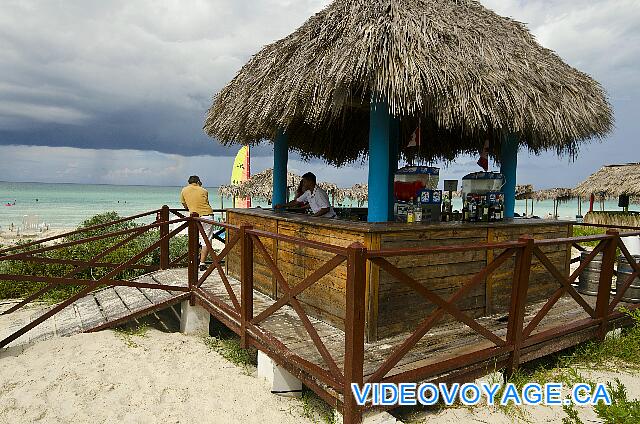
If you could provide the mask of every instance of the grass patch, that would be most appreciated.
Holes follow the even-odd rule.
[[[333,407],[331,406],[311,390],[303,386],[302,396],[300,400],[302,408],[302,416],[316,423],[335,424],[336,420],[336,413]]]
[[[127,346],[133,348],[139,347],[139,345],[135,342],[134,337],[146,337],[149,327],[145,324],[141,325],[133,326],[127,326],[117,327],[115,330],[116,334],[120,336]]]
[[[606,234],[606,228],[594,227],[575,225],[573,227],[573,236],[576,237],[588,236]],[[580,242],[580,246],[587,247],[595,248],[600,241],[593,241],[591,242]]]
[[[250,375],[257,364],[257,351],[255,348],[243,349],[240,345],[240,337],[220,323],[212,318],[210,328],[210,336],[203,337],[204,343],[211,350],[221,355],[222,357],[235,365],[243,368],[245,374]]]

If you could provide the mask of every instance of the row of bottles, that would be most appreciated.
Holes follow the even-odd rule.
[[[468,194],[464,200],[462,215],[462,220],[466,222],[491,222],[502,221],[504,218],[504,195],[501,193],[491,192],[486,194]]]

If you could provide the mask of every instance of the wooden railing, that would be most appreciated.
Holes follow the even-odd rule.
[[[536,350],[546,354],[568,346],[561,341],[569,335],[573,344],[591,338],[603,338],[614,320],[623,320],[626,316],[616,308],[640,272],[640,267],[623,242],[625,237],[640,235],[640,229],[623,233],[612,230],[600,235],[539,240],[526,236],[514,241],[422,248],[369,250],[357,243],[345,247],[259,230],[249,225],[235,225],[188,215],[183,211],[164,208],[120,220],[115,223],[157,215],[156,222],[129,229],[42,247],[42,241],[0,250],[0,261],[11,260],[53,262],[35,255],[52,250],[106,238],[121,237],[113,246],[89,259],[55,260],[75,268],[62,277],[0,275],[0,280],[47,282],[46,286],[5,313],[10,313],[62,283],[84,286],[82,290],[0,343],[5,345],[101,285],[121,285],[180,291],[188,294],[191,303],[199,303],[240,336],[243,347],[253,346],[268,353],[278,363],[290,370],[321,396],[342,410],[347,423],[360,421],[363,408],[356,404],[350,389],[352,383],[377,382],[414,382],[439,378],[446,373],[458,372],[457,378],[469,376],[474,365],[493,361],[494,365],[511,373]],[[365,359],[366,273],[368,264],[375,266],[436,308],[416,325],[366,377],[364,370]],[[416,257],[468,251],[499,251],[482,269],[470,276],[446,299],[411,276],[411,271],[394,265],[392,258],[411,256]],[[300,300],[300,296],[328,274],[346,262],[343,366],[327,346]],[[428,364],[403,371],[394,370],[423,337],[446,317],[457,321],[488,342],[455,355],[433,360]],[[498,332],[462,310],[458,304],[498,269],[509,265],[512,258],[513,263],[506,333]],[[288,280],[265,244],[265,239],[326,253],[329,257],[294,284]],[[264,322],[286,307],[291,308],[322,360],[321,364],[313,362],[288,347],[279,334],[268,329]],[[141,283],[115,278],[124,269],[151,270],[180,266],[185,259],[188,274],[186,286]],[[540,263],[557,286],[528,322],[524,322],[533,260]],[[282,294],[259,313],[255,314],[254,261],[259,256],[275,279]],[[574,246],[581,251],[584,242],[597,242],[596,246],[571,274],[557,267],[544,251],[549,246]],[[574,288],[575,280],[599,253],[603,254],[595,308]],[[119,265],[101,260],[108,254],[154,228],[159,230],[159,239]],[[570,297],[588,317],[576,321],[538,328],[560,298]],[[634,270],[611,299],[610,293],[618,248]],[[176,258],[169,258],[169,240],[184,230],[188,233],[188,251]],[[228,275],[223,263],[232,251],[240,253],[239,297],[237,291],[237,282]],[[199,235],[204,239],[212,260],[205,273],[198,273]],[[75,274],[89,267],[103,267],[112,269],[98,280],[75,279]],[[220,252],[214,250],[203,224],[218,227],[214,238],[226,243]],[[225,297],[212,293],[205,284],[214,272],[218,276],[215,281],[224,286]],[[156,249],[160,250],[159,265],[139,264],[140,260]],[[77,234],[107,227],[113,222],[69,233]]]

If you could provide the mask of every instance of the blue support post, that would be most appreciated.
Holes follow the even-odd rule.
[[[393,191],[391,190],[390,151],[390,119],[388,105],[386,101],[382,101],[378,102],[372,101],[370,107],[369,153],[368,192],[368,222],[386,222],[391,220],[391,214],[393,203]]]
[[[273,178],[273,183],[272,206],[287,203],[287,174],[288,152],[288,139],[286,134],[279,130],[274,141],[274,155]]]
[[[505,178],[505,184],[503,188],[505,197],[504,201],[505,203],[504,218],[513,218],[515,210],[516,178],[518,147],[518,139],[514,136],[508,136],[503,140],[501,148],[501,172]]]
[[[391,195],[391,201],[389,204],[389,217],[394,217],[394,202],[395,200],[393,195],[394,191],[394,176],[398,169],[400,134],[400,119],[392,117],[390,123],[390,147],[389,164],[390,168],[389,182],[390,186],[389,188]]]

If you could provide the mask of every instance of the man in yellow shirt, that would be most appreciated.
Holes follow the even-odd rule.
[[[180,200],[184,207],[191,213],[196,213],[201,217],[212,221],[215,219],[212,215],[213,211],[208,200],[208,191],[202,187],[202,182],[198,176],[194,175],[189,177],[188,181],[188,185],[181,189]],[[201,247],[199,271],[206,271],[205,259],[208,253],[208,248],[201,234],[199,234],[199,238]],[[203,229],[210,241],[213,238],[214,228],[212,224],[202,222]]]

